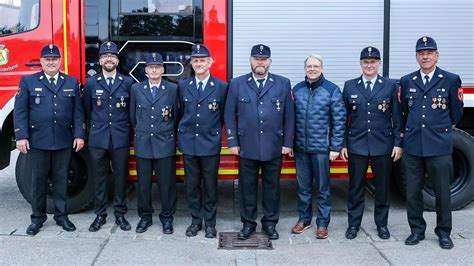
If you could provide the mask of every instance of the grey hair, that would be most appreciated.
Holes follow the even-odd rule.
[[[323,67],[323,60],[322,56],[321,56],[317,54],[310,54],[304,61],[304,66],[306,66],[307,61],[310,59],[314,59],[318,60],[321,64],[321,67]]]

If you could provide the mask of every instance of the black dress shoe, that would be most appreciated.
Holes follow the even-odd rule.
[[[405,241],[405,244],[408,245],[415,245],[419,243],[420,241],[425,239],[425,237],[424,235],[420,235],[412,233]]]
[[[249,238],[255,231],[255,228],[251,227],[243,227],[239,233],[238,235],[238,239],[241,240],[245,240]]]
[[[378,227],[377,230],[379,238],[384,239],[389,239],[390,237],[390,233],[387,227],[385,226],[381,226],[383,227]]]
[[[217,232],[215,227],[206,227],[205,230],[205,237],[208,238],[216,238]]]
[[[275,240],[279,238],[279,235],[276,229],[275,230],[275,226],[266,226],[262,228],[262,232],[268,236],[270,240]]]
[[[120,217],[116,217],[115,222],[120,228],[120,229],[124,231],[128,231],[131,230],[131,226],[127,220],[126,220],[124,216],[118,216]]]
[[[43,223],[33,223],[29,225],[26,231],[27,235],[29,235],[33,236],[37,234],[42,226],[43,226]]]
[[[352,239],[356,238],[358,233],[359,229],[360,228],[356,227],[350,226],[352,227],[348,227],[347,231],[346,229],[345,237],[348,239]]]
[[[450,237],[448,236],[441,236],[443,237],[439,237],[439,246],[444,249],[452,249],[453,247],[453,243]]]
[[[198,224],[191,224],[186,230],[186,231],[185,235],[189,237],[196,236],[199,230],[200,231],[202,229],[202,225]]]
[[[100,230],[101,226],[105,224],[106,222],[106,216],[104,216],[98,215],[92,223],[89,228],[89,231],[92,232],[96,232]]]
[[[152,225],[152,221],[150,219],[150,221],[142,219],[141,218],[138,224],[137,223],[136,232],[138,233],[142,233],[146,231],[147,231],[148,227],[150,227]]]
[[[163,233],[166,234],[173,234],[174,231],[172,222],[164,222],[163,225]]]
[[[56,221],[56,224],[60,226],[66,231],[71,232],[76,230],[76,228],[74,224],[67,218],[61,221]]]

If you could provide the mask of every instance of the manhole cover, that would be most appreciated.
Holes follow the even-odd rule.
[[[272,243],[266,235],[262,233],[255,233],[251,235],[249,239],[245,240],[239,240],[237,237],[239,232],[219,232],[219,240],[218,249],[227,249],[231,250],[238,249],[273,249]]]

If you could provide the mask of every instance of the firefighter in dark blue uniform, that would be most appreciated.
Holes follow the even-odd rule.
[[[402,116],[401,107],[398,101],[398,90],[395,82],[387,78],[377,75],[381,64],[380,52],[377,48],[369,46],[363,49],[360,56],[360,64],[363,74],[359,77],[346,82],[343,91],[343,95],[347,113],[347,128],[345,136],[345,144],[340,156],[345,160],[348,159],[348,167],[350,178],[348,204],[348,227],[345,238],[352,239],[356,237],[360,227],[364,210],[364,184],[368,167],[370,161],[375,184],[375,206],[374,215],[378,236],[383,239],[390,239],[390,233],[387,227],[389,208],[389,199],[391,171],[393,163],[402,157]]]
[[[192,46],[191,63],[196,75],[179,83],[179,97],[181,117],[178,127],[178,148],[183,154],[184,159],[185,181],[188,204],[193,221],[186,231],[186,236],[196,236],[198,231],[202,229],[202,222],[204,218],[205,228],[205,237],[210,238],[216,238],[217,183],[220,156],[224,108],[227,92],[227,83],[220,80],[210,75],[209,69],[213,62],[207,47],[201,44],[197,44]]]
[[[252,72],[234,79],[230,82],[225,111],[225,122],[227,130],[227,137],[228,145],[232,153],[239,156],[239,179],[240,211],[243,227],[238,235],[238,239],[247,239],[256,229],[257,207],[258,171],[262,167],[262,182],[263,204],[262,231],[272,239],[278,239],[279,235],[275,227],[279,220],[280,197],[280,185],[279,181],[282,165],[282,154],[288,154],[292,152],[295,121],[294,114],[294,104],[291,94],[291,85],[288,79],[268,72],[271,64],[271,52],[268,46],[260,44],[252,47],[250,61]]]
[[[127,231],[132,228],[124,216],[127,211],[126,200],[126,182],[128,175],[130,128],[129,110],[130,88],[132,84],[132,79],[117,72],[116,68],[119,62],[118,57],[118,50],[116,44],[112,42],[104,42],[100,47],[100,57],[99,61],[103,71],[87,79],[84,90],[83,97],[84,108],[89,127],[88,147],[89,147],[92,170],[95,187],[95,210],[96,218],[90,226],[88,231],[97,232],[106,221],[107,211],[107,178],[110,164],[113,170],[114,192],[114,209],[115,223],[123,230]]]
[[[463,94],[461,86],[461,80],[459,76],[437,67],[438,57],[437,44],[433,38],[425,36],[416,41],[416,59],[421,68],[401,78],[401,99],[403,111],[406,117],[404,148],[404,156],[406,183],[407,213],[411,234],[404,243],[408,245],[415,245],[425,238],[426,223],[423,217],[423,198],[422,193],[426,173],[430,180],[436,197],[436,205],[437,223],[435,231],[439,239],[440,248],[450,249],[454,246],[450,236],[452,225],[452,219],[450,207],[450,181],[453,177],[452,152],[452,127],[460,121],[463,111]]]
[[[176,210],[177,193],[176,188],[176,168],[175,164],[176,144],[176,130],[178,114],[178,92],[177,85],[161,79],[164,72],[163,60],[160,54],[152,53],[147,56],[145,71],[150,79],[131,86],[130,117],[132,126],[135,130],[134,143],[138,177],[138,189],[137,193],[138,207],[138,213],[141,218],[136,228],[136,232],[143,233],[152,225],[152,215],[154,211],[151,201],[152,174],[154,169],[162,203],[162,211],[158,214],[163,225],[163,233],[168,234],[173,234],[173,216]]]
[[[72,147],[77,153],[84,145],[85,126],[83,107],[81,101],[79,83],[77,79],[60,72],[61,58],[58,47],[54,45],[48,45],[42,48],[40,61],[43,71],[22,77],[15,100],[14,113],[14,122],[17,148],[23,153],[27,154],[27,158],[32,171],[32,192],[31,203],[32,207],[31,224],[25,232],[29,235],[36,235],[47,218],[46,211],[46,199],[48,174],[50,171],[53,187],[53,193],[55,208],[54,218],[57,224],[67,231],[72,231],[76,229],[74,225],[68,218],[68,213],[66,205],[67,197],[68,172],[72,154]]]

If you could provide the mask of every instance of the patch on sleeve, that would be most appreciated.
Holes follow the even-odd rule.
[[[463,101],[463,88],[461,87],[459,88],[458,89],[458,97],[459,101]]]

